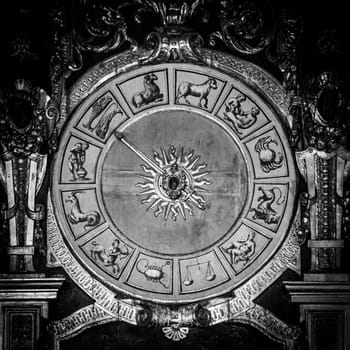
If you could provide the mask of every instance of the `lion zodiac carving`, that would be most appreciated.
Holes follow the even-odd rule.
[[[258,204],[256,208],[252,208],[249,210],[254,212],[253,219],[263,220],[266,224],[277,224],[280,218],[277,211],[271,206],[275,204],[280,205],[285,201],[285,197],[284,197],[280,188],[278,187],[273,187],[269,189],[265,189],[260,186],[259,185],[258,189],[262,194],[257,199]]]

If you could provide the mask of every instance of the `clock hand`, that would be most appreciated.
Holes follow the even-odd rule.
[[[115,130],[114,134],[116,138],[124,144],[134,153],[145,162],[154,170],[161,175],[162,175],[166,172],[164,170],[160,168],[157,164],[148,157],[140,150],[134,145],[125,139],[123,134]]]

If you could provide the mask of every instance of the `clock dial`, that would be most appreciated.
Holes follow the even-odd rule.
[[[264,263],[271,258],[285,238],[293,212],[295,188],[295,171],[292,157],[278,111],[273,108],[263,92],[247,85],[244,79],[215,70],[188,64],[161,64],[150,67],[141,67],[120,75],[111,77],[93,90],[72,113],[61,136],[61,146],[54,164],[55,169],[52,181],[53,201],[56,217],[68,245],[83,266],[110,289],[148,300],[173,303],[194,301],[220,295],[240,286],[260,270]]]

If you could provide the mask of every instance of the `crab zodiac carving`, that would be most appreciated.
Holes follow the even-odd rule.
[[[259,155],[260,164],[262,169],[266,174],[273,170],[280,168],[282,165],[283,160],[283,156],[281,152],[277,152],[270,148],[270,144],[278,145],[277,141],[271,138],[271,136],[267,136],[259,139],[255,145],[255,150]]]
[[[285,197],[283,197],[282,190],[278,187],[273,187],[269,189],[264,189],[259,185],[258,190],[263,194],[257,198],[258,204],[256,208],[252,208],[249,210],[254,212],[253,219],[263,220],[266,224],[277,224],[279,220],[280,216],[278,215],[276,210],[271,206],[274,204],[281,205],[285,201]],[[276,193],[278,194],[278,199],[277,197]]]
[[[225,104],[224,119],[232,123],[233,128],[239,135],[243,135],[242,129],[247,129],[253,125],[257,119],[257,115],[261,112],[256,106],[252,106],[250,111],[243,110],[241,103],[246,100],[246,96],[242,94],[237,94],[236,96],[229,99]]]

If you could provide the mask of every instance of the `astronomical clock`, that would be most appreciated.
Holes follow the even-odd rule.
[[[53,163],[48,219],[48,234],[51,248],[57,259],[74,281],[96,301],[96,305],[108,315],[134,324],[150,321],[165,325],[172,316],[189,323],[198,321],[198,307],[203,308],[201,323],[214,324],[229,319],[250,309],[254,300],[289,267],[294,268],[299,248],[295,241],[292,223],[296,216],[296,170],[287,135],[289,99],[281,85],[265,72],[252,64],[209,49],[197,49],[194,54],[180,48],[181,58],[170,60],[172,49],[164,46],[157,57],[146,51],[127,52],[103,61],[86,73],[73,87],[69,95],[69,115],[62,129],[59,148]],[[165,316],[170,306],[175,314]]]

